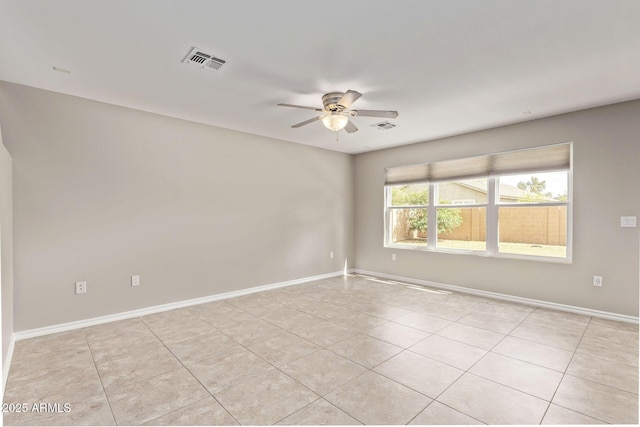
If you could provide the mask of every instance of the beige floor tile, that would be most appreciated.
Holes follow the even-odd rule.
[[[289,333],[285,333],[247,347],[251,351],[270,363],[276,366],[280,366],[286,363],[293,361],[320,349],[321,347]]]
[[[141,354],[136,354],[110,358],[96,363],[97,368],[104,387],[108,395],[113,395],[118,393],[131,383],[135,383],[165,373],[176,370],[182,366],[180,362],[164,347]]]
[[[405,351],[388,360],[375,368],[374,371],[423,394],[434,399],[440,394],[458,378],[464,373],[464,371],[409,351]]]
[[[149,328],[153,330],[174,326],[174,325],[192,321],[196,318],[191,311],[190,307],[164,311],[140,317],[140,320]]]
[[[473,326],[483,329],[485,329],[503,334],[507,334],[517,326],[520,322],[520,320],[514,320],[502,317],[494,316],[487,314],[482,314],[477,312],[473,312],[459,319],[458,322],[466,325]]]
[[[235,419],[213,398],[210,396],[202,400],[197,401],[186,406],[147,422],[143,425],[158,426],[191,426],[238,425]]]
[[[390,305],[377,302],[363,301],[356,301],[348,305],[348,308],[372,316],[388,320],[393,320],[409,313],[409,311],[401,308]]]
[[[488,350],[492,348],[506,336],[495,332],[457,323],[455,323],[437,332],[437,335]]]
[[[211,333],[217,330],[207,322],[195,316],[191,315],[191,318],[185,319],[179,322],[161,327],[150,326],[151,331],[164,343],[167,344],[175,343]]]
[[[325,320],[330,320],[341,316],[345,316],[349,315],[352,311],[345,307],[330,303],[316,300],[312,300],[312,302],[308,302],[302,305],[299,309],[304,312],[308,314],[312,315]]]
[[[392,322],[386,322],[381,325],[367,331],[366,334],[373,337],[403,348],[407,348],[413,345],[427,337],[429,333],[407,326]]]
[[[603,340],[604,341],[621,344],[629,346],[638,347],[639,343],[639,339],[638,332],[629,328],[626,323],[618,322],[617,323],[621,324],[616,326],[600,322],[601,323],[596,322],[588,326],[584,335],[586,337]]]
[[[638,367],[639,365],[638,347],[615,343],[587,337],[583,337],[577,349],[577,353],[599,358],[605,359],[610,361],[633,366]]]
[[[244,348],[226,353],[217,355],[204,360],[186,365],[191,372],[212,394],[233,386],[252,378],[269,370],[273,369],[273,366]]]
[[[279,425],[358,425],[362,424],[324,399],[319,399],[277,423]]]
[[[472,374],[466,373],[439,397],[438,401],[471,417],[488,424],[539,424],[548,406],[548,402],[521,392],[485,379]]]
[[[394,320],[394,322],[400,324],[424,331],[424,332],[433,333],[438,331],[452,324],[452,321],[424,314],[422,313],[412,312]]]
[[[298,328],[305,327],[312,328],[320,322],[324,322],[324,320],[304,312],[300,311],[296,317],[286,317],[279,319],[273,319],[269,322],[287,331],[292,331]]]
[[[261,318],[264,316],[274,315],[280,312],[287,311],[287,312],[296,311],[296,310],[283,304],[273,301],[261,305],[249,307],[244,309],[247,312],[257,317]]]
[[[370,316],[366,314],[353,311],[350,311],[350,313],[346,315],[329,319],[330,322],[349,329],[364,332],[382,324],[386,321],[378,317]]]
[[[183,368],[151,378],[140,382],[131,384],[123,389],[117,394],[107,396],[117,423],[121,425],[138,425],[188,405],[196,401],[201,400],[208,396],[207,392],[193,376]]]
[[[308,314],[302,311],[297,310],[291,307],[281,304],[282,308],[275,310],[267,310],[262,314],[257,317],[270,323],[278,325],[282,323],[285,324],[289,324],[286,322],[292,321],[308,319]]]
[[[312,323],[301,323],[288,327],[287,330],[296,335],[323,347],[328,346],[358,334],[358,332],[335,324],[324,320],[320,320]]]
[[[193,312],[198,318],[203,320],[215,328],[220,330],[231,327],[244,321],[255,319],[256,317],[235,307],[231,306],[233,311],[226,311],[220,312],[212,310],[198,310]]]
[[[490,352],[468,371],[482,377],[543,399],[550,401],[562,378],[562,373],[498,354]]]
[[[230,304],[225,300],[220,300],[216,301],[213,301],[206,303],[199,304],[188,307],[188,311],[195,315],[201,315],[206,316],[206,314],[213,313],[220,314],[224,313],[235,314],[240,313],[243,311]]]
[[[569,364],[573,355],[573,352],[568,351],[557,348],[518,338],[508,336],[491,350],[492,352],[501,354],[547,368],[562,372],[564,372]]]
[[[583,333],[590,321],[591,317],[574,313],[560,311],[543,308],[537,308],[526,320],[526,322],[536,323],[542,326],[548,326],[558,328],[562,328],[580,333]]]
[[[40,373],[36,376],[28,377],[17,377],[9,375],[4,395],[4,402],[22,403],[47,402],[52,395],[64,395],[64,402],[78,402],[104,394],[101,382],[94,366],[80,369],[73,366],[67,366],[53,372],[41,371],[36,366],[32,368]]]
[[[431,402],[429,398],[398,383],[373,372],[368,372],[353,380],[324,397],[324,398],[363,424],[380,424],[391,425],[406,424],[427,406]]]
[[[576,333],[560,328],[554,328],[550,326],[542,326],[523,323],[512,331],[509,336],[511,336],[535,342],[573,352],[577,347],[583,334]]]
[[[215,394],[215,398],[227,409],[234,418],[244,425],[253,425],[274,424],[316,400],[319,396],[278,370],[272,370],[238,385]]]
[[[412,425],[469,425],[484,424],[479,421],[434,400],[430,405],[413,419],[409,424]]]
[[[548,409],[541,424],[546,425],[574,425],[576,424],[585,425],[604,424],[604,422],[596,419],[562,407],[554,404],[551,404]]]
[[[638,394],[638,367],[623,364],[582,354],[576,354],[570,364],[567,373],[571,375],[632,393]]]
[[[435,335],[433,335],[409,348],[409,350],[463,370],[468,369],[487,353],[487,350]]]
[[[165,348],[164,344],[149,330],[144,333],[137,332],[131,333],[126,333],[120,336],[115,336],[108,338],[90,339],[89,344],[94,360],[98,363],[110,360],[115,357],[120,357],[142,355]]]
[[[338,343],[329,346],[328,349],[361,365],[368,368],[372,368],[383,362],[403,350],[402,348],[374,338],[369,336],[360,334],[346,339]]]
[[[321,350],[282,366],[280,369],[313,391],[322,396],[332,391],[356,377],[366,372],[367,369],[341,356],[339,356],[327,350]]]
[[[638,334],[639,330],[639,325],[636,323],[631,323],[612,320],[596,317],[592,317],[590,323],[591,326],[603,326],[620,330],[623,330],[637,334]]]
[[[234,350],[240,349],[241,345],[225,335],[219,332],[211,333],[175,343],[171,343],[167,345],[173,354],[183,363],[187,364],[199,361]]]
[[[115,421],[104,393],[101,395],[78,402],[71,403],[62,396],[60,401],[54,401],[55,396],[51,396],[45,400],[37,403],[58,403],[60,406],[53,411],[41,412],[32,411],[24,413],[4,413],[4,426],[32,425],[49,426],[84,426],[115,425]],[[70,403],[69,411],[65,412],[64,403]]]
[[[29,382],[37,380],[47,376],[56,371],[63,369],[94,369],[94,362],[89,348],[86,344],[83,346],[74,346],[70,350],[51,353],[38,353],[37,357],[21,358],[17,358],[12,361],[9,374],[13,382]]]
[[[473,311],[499,317],[504,317],[509,319],[522,321],[532,313],[535,309],[535,307],[514,303],[507,302],[505,301],[491,300],[484,305]]]
[[[446,320],[452,321],[456,321],[465,316],[469,314],[472,310],[468,309],[452,307],[445,304],[435,303],[425,303],[427,304],[422,304],[415,310],[431,316],[439,317]]]
[[[255,343],[274,337],[283,333],[283,330],[260,319],[255,318],[253,319],[247,320],[228,328],[222,329],[222,332],[244,346],[248,346]]]
[[[87,343],[83,330],[76,330],[16,341],[13,355],[13,359],[18,360],[27,360],[44,355],[50,355],[54,353],[76,349],[79,347],[85,348]]]
[[[603,385],[568,375],[565,375],[553,399],[553,403],[608,423],[619,424],[638,424],[638,396]]]
[[[134,334],[150,333],[149,329],[143,321],[139,317],[111,322],[100,324],[85,328],[83,330],[88,341],[99,341],[105,339],[110,339],[118,337],[122,337],[128,335]]]

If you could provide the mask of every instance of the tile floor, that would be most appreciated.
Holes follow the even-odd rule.
[[[351,275],[299,285],[17,342],[6,389],[5,403],[71,403],[71,412],[5,413],[5,425],[220,425],[477,424],[636,424],[638,420],[638,326],[361,276]]]

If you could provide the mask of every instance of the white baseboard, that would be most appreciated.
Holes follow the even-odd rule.
[[[280,288],[343,275],[346,271],[339,271],[331,273],[265,285],[192,299],[171,303],[103,316],[76,321],[33,329],[20,331],[14,334],[15,340],[20,340],[62,332],[78,329],[105,323],[137,317],[190,306],[246,295],[258,292]]]
[[[354,269],[353,273],[360,274],[413,284],[480,296],[495,299],[518,303],[568,312],[623,322],[638,324],[640,319],[637,317],[614,313],[585,308],[526,298],[463,287],[423,280],[358,269]]]
[[[12,333],[10,341],[9,346],[5,360],[3,360],[2,369],[2,395],[4,398],[4,392],[6,388],[7,381],[10,367],[13,355],[15,344],[15,334]]]

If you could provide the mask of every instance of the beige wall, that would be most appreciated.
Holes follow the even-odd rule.
[[[355,162],[355,204],[356,268],[364,270],[437,282],[634,316],[638,316],[639,261],[639,228],[620,228],[620,215],[640,215],[640,144],[637,139],[640,134],[640,101],[633,101],[422,143],[357,155]],[[384,168],[406,164],[445,160],[558,143],[574,141],[574,171],[573,264],[563,264],[396,249],[383,248],[383,196]],[[604,287],[592,287],[593,275],[604,276]],[[397,261],[391,261],[391,253],[397,253]]]
[[[8,352],[12,336],[14,331],[13,326],[13,235],[12,202],[12,160],[10,156],[2,142],[2,130],[0,127],[0,250],[1,262],[0,266],[1,282],[2,326],[2,355],[3,367],[7,361]]]
[[[256,286],[340,271],[353,259],[353,158],[349,155],[237,132],[7,83],[0,83],[0,118],[5,144],[13,157],[15,293],[15,331],[79,320]],[[88,294],[74,295],[74,282],[87,280]],[[130,275],[140,274],[142,286],[131,288]]]

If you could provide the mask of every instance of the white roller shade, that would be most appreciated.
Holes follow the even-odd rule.
[[[417,182],[459,180],[487,176],[541,171],[569,170],[571,166],[571,142],[553,145],[460,159],[385,168],[385,185],[397,185]]]

